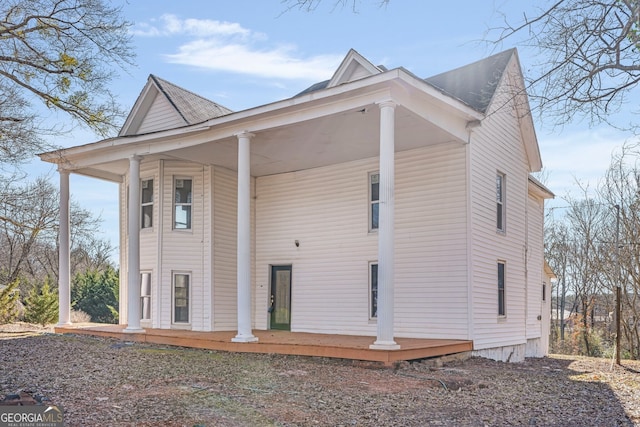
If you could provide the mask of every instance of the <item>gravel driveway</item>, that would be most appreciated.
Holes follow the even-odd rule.
[[[406,364],[395,370],[342,360],[274,355],[239,354],[130,343],[84,336],[4,332],[0,331],[0,396],[24,391],[64,407],[66,426],[110,425],[167,426],[498,426],[506,425],[571,426],[640,426],[640,362],[625,362],[623,367],[612,366],[611,360],[557,356],[514,364],[508,364],[475,358],[434,369],[423,363]]]

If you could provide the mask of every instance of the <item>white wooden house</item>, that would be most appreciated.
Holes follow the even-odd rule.
[[[550,281],[543,268],[543,203],[553,195],[530,175],[542,166],[516,49],[423,80],[403,68],[387,70],[351,50],[332,77],[288,99],[235,112],[152,75],[144,87],[118,137],[40,155],[43,160],[59,164],[61,192],[60,325],[69,324],[69,280],[68,205],[70,172],[120,183],[121,273],[120,319],[131,333],[145,328],[182,329],[197,331],[237,331],[235,342],[255,342],[254,330],[281,329],[304,332],[371,336],[371,349],[398,349],[395,337],[472,339],[476,355],[511,361],[547,354]]]

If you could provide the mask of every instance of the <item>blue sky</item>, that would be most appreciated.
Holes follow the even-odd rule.
[[[312,84],[330,77],[351,47],[375,63],[391,68],[401,66],[421,77],[427,77],[477,60],[504,49],[518,47],[524,72],[536,60],[534,52],[519,44],[517,39],[498,47],[482,42],[488,29],[500,25],[505,17],[515,22],[525,13],[532,14],[530,3],[517,0],[469,0],[457,1],[391,0],[386,7],[378,7],[379,0],[358,0],[358,13],[353,13],[350,8],[334,8],[335,0],[324,0],[314,12],[290,10],[280,0],[245,0],[223,1],[198,0],[172,1],[114,0],[112,4],[121,4],[125,18],[132,22],[133,41],[137,55],[137,66],[120,75],[113,83],[113,89],[125,109],[129,111],[151,73],[237,111],[290,97]],[[577,192],[573,187],[575,179],[595,185],[608,166],[612,151],[629,136],[603,126],[591,130],[584,122],[570,123],[562,129],[550,129],[538,118],[536,126],[543,162],[549,176],[547,184],[558,196]],[[117,185],[71,175],[71,196],[85,206],[103,217],[105,234],[117,247]],[[98,137],[77,127],[65,137],[53,142],[66,147],[95,141]],[[57,183],[57,173],[42,163],[31,166],[32,173],[50,173]],[[54,119],[68,121],[66,117],[57,115]]]

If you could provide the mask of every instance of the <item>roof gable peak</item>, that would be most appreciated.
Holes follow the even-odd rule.
[[[351,48],[327,85],[327,87],[332,87],[383,72],[383,70],[373,64],[363,56],[353,49]]]
[[[120,136],[137,134],[143,127],[145,131],[164,130],[168,128],[190,125],[232,113],[230,109],[154,75],[150,73],[146,84],[137,99],[119,134]],[[162,111],[164,115],[169,114],[171,119],[167,117],[159,124],[153,124],[150,128],[144,125],[147,115]],[[164,107],[156,102],[161,99]]]

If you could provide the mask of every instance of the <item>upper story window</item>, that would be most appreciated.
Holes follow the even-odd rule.
[[[149,228],[153,227],[153,215],[154,193],[153,195],[154,179],[149,179],[147,180],[142,180],[141,185],[141,228]]]
[[[377,230],[379,227],[379,173],[371,173],[369,176],[369,231]]]
[[[177,230],[190,230],[192,227],[192,179],[176,178],[174,181],[174,224],[173,228]]]
[[[506,190],[505,186],[506,182],[506,178],[504,174],[500,173],[497,173],[496,178],[496,191],[497,213],[497,219],[496,226],[498,231],[505,231],[506,220],[505,215],[505,200]]]

